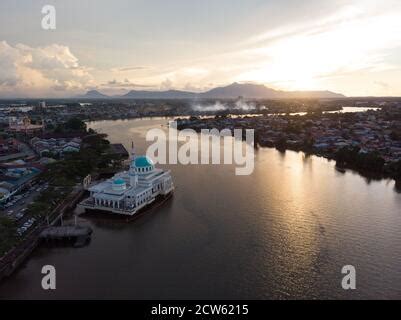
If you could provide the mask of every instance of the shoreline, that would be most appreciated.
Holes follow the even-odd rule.
[[[306,156],[312,155],[324,158],[330,161],[335,161],[335,167],[340,170],[349,169],[365,178],[377,180],[390,179],[395,181],[395,188],[397,192],[401,192],[401,178],[398,171],[394,170],[398,162],[389,162],[385,163],[381,156],[374,154],[376,158],[372,157],[368,159],[372,169],[367,169],[368,166],[363,160],[372,154],[367,154],[365,158],[365,153],[360,154],[359,151],[363,147],[354,146],[344,147],[331,150],[318,150],[313,144],[310,138],[303,141],[290,141],[291,133],[286,133],[284,129],[279,129],[275,128],[272,132],[274,133],[274,138],[266,139],[266,132],[273,129],[260,129],[259,124],[254,119],[248,118],[248,125],[243,123],[238,123],[236,118],[226,118],[216,117],[208,119],[193,118],[189,120],[177,119],[177,130],[179,131],[187,129],[191,129],[200,134],[203,129],[209,130],[214,129],[221,130],[229,126],[232,136],[234,128],[243,129],[253,129],[255,133],[254,148],[273,148],[280,152],[284,152],[287,150],[298,152],[303,152]],[[292,117],[295,123],[304,116],[284,116],[277,119],[287,119]],[[242,141],[246,140],[243,134]],[[381,160],[383,163],[380,167]],[[264,116],[259,119],[264,119]]]
[[[11,249],[0,258],[0,284],[13,274],[25,262],[37,247],[41,244],[40,235],[45,228],[46,221],[42,220],[31,233],[16,246]],[[54,217],[48,226],[53,226],[58,223],[71,208],[75,206],[83,195],[83,190],[73,190],[53,211],[50,215]]]
[[[69,193],[65,194],[64,198],[48,213],[46,217],[42,216],[35,227],[27,234],[5,252],[0,258],[0,284],[15,272],[29,257],[36,248],[41,244],[40,235],[47,227],[55,225],[62,221],[63,217],[67,217],[77,205],[79,201],[83,196],[85,191],[82,184],[78,182]],[[100,173],[95,171],[91,174],[96,178],[100,175],[104,175],[111,174],[111,172]],[[51,177],[49,181],[53,179],[55,177]],[[115,170],[113,167],[112,171]]]

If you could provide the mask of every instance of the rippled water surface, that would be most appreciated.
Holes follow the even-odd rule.
[[[123,298],[144,299],[239,298],[401,298],[401,195],[395,191],[393,181],[370,181],[352,172],[341,173],[335,170],[334,163],[321,158],[293,152],[280,153],[273,149],[256,150],[255,169],[251,176],[235,176],[234,165],[170,165],[176,186],[174,197],[167,205],[129,224],[106,219],[80,218],[80,222],[91,226],[94,230],[90,245],[83,248],[38,248],[25,266],[0,287],[0,298]],[[146,150],[145,134],[148,128],[157,127],[165,129],[166,119],[143,119],[124,121],[100,121],[89,124],[92,128],[107,133],[111,142],[123,142],[128,149],[133,138],[138,154]],[[55,265],[57,272],[57,290],[50,292],[41,289],[41,267],[46,264]],[[357,290],[347,292],[341,288],[341,267],[348,264],[355,266],[357,271]]]

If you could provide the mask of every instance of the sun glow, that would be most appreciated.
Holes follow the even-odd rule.
[[[394,48],[400,45],[401,35],[401,14],[395,13],[374,17],[364,17],[342,22],[334,27],[306,31],[302,33],[280,39],[254,49],[248,50],[248,54],[254,55],[256,60],[261,61],[259,65],[239,75],[238,80],[259,82],[273,84],[284,89],[296,90],[311,89],[317,89],[326,78],[339,77],[360,70],[380,71],[393,68],[391,64],[385,62],[384,49]]]

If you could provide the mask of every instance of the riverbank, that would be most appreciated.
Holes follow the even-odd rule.
[[[39,235],[46,227],[56,224],[62,219],[66,212],[70,212],[81,198],[84,192],[83,179],[89,175],[96,177],[100,174],[114,172],[120,168],[124,158],[128,157],[128,152],[120,145],[111,145],[104,135],[86,129],[86,124],[78,120],[74,122],[82,133],[83,144],[79,151],[67,154],[61,159],[48,165],[43,173],[39,177],[42,182],[46,182],[46,186],[25,209],[26,219],[30,218],[33,222],[28,231],[17,235],[16,222],[9,219],[7,232],[14,233],[12,238],[15,242],[9,242],[5,248],[5,252],[0,260],[0,279],[8,276],[19,267],[39,244]]]
[[[291,150],[322,156],[328,159],[336,161],[338,168],[349,168],[357,171],[364,176],[372,176],[395,179],[400,185],[401,175],[401,109],[397,108],[382,110],[369,111],[358,113],[329,113],[325,114],[315,113],[300,115],[283,115],[235,118],[218,116],[211,118],[204,118],[192,117],[188,119],[177,119],[177,130],[192,129],[199,133],[203,129],[215,129],[220,130],[229,129],[232,135],[234,129],[254,129],[255,146],[268,147],[273,147],[280,151]]]
[[[65,213],[73,208],[83,196],[84,189],[81,187],[72,191],[69,196],[54,209],[47,217],[37,224],[35,228],[19,243],[0,258],[0,282],[11,275],[14,272],[28,259],[30,255],[37,247],[40,243],[40,234],[49,226],[53,226],[57,224],[62,220]]]

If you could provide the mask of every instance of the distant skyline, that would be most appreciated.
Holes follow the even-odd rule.
[[[66,97],[78,95],[94,89],[107,94],[123,94],[131,90],[162,90],[175,89],[199,92],[234,82],[263,84],[271,88],[282,90],[328,90],[350,96],[401,96],[401,1],[395,0],[374,1],[370,0],[283,0],[279,1],[259,0],[205,0],[201,1],[179,0],[119,0],[115,1],[97,0],[44,1],[40,0],[1,0],[0,5],[0,98],[17,97]],[[56,7],[57,30],[43,30],[41,9],[46,3]]]

